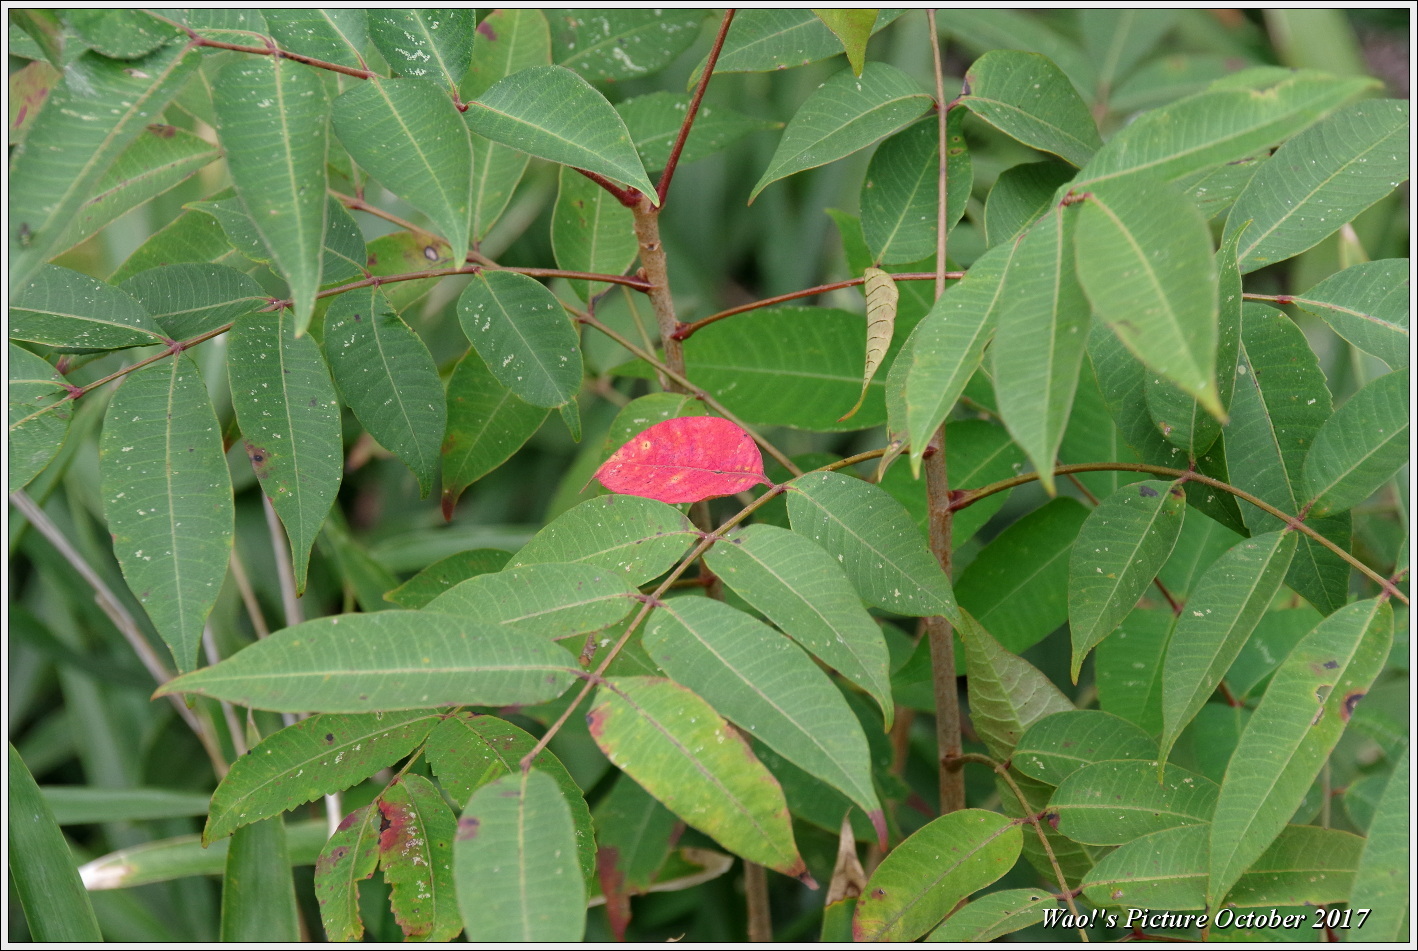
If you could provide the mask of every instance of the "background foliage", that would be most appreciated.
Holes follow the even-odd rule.
[[[1125,908],[1271,910],[1304,917],[1301,930],[1218,926],[1217,937],[1402,939],[1408,928],[1408,112],[1393,55],[1407,12],[942,12],[944,130],[923,11],[741,11],[732,22],[697,114],[690,104],[722,20],[703,11],[396,11],[13,11],[10,26],[10,760],[12,937],[79,940],[530,939],[1061,939],[1044,912],[1085,914],[1092,938],[1120,935]],[[613,451],[654,421],[722,416],[754,430],[781,494],[735,485],[692,507],[606,492],[589,479]]]

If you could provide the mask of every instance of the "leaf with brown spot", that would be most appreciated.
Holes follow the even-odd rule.
[[[455,833],[455,817],[432,782],[417,774],[407,773],[385,789],[378,801],[379,811],[389,825],[381,828],[378,843],[379,864],[391,889],[391,907],[405,937],[434,942],[449,941],[462,929],[453,883],[452,846]]]
[[[315,868],[315,890],[327,941],[357,941],[363,936],[364,926],[360,916],[358,900],[359,882],[371,878],[378,863],[378,827],[375,820],[381,815],[374,802],[352,812],[343,820],[322,851]]]

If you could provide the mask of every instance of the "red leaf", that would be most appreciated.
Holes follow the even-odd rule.
[[[773,484],[765,477],[762,456],[749,433],[728,420],[704,416],[669,419],[650,427],[623,444],[596,472],[595,477],[611,492],[651,498],[668,503],[694,502],[717,496],[730,495],[760,484]]]

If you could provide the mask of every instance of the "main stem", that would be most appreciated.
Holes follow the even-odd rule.
[[[651,303],[665,351],[665,363],[678,374],[683,375],[685,370],[682,342],[674,336],[679,325],[670,291],[666,256],[661,239],[658,221],[659,211],[645,196],[634,208],[634,228],[638,243],[644,279],[650,286],[647,293]],[[671,378],[666,385],[672,392],[687,393],[687,389]]]
[[[927,619],[926,629],[931,651],[933,693],[935,699],[940,811],[943,815],[966,808],[964,778],[959,759],[962,752],[961,720],[952,624],[945,617],[935,616]],[[945,456],[946,429],[943,422],[933,440],[934,452],[928,452],[924,457],[929,518],[929,538],[931,550],[948,579],[951,565],[953,511],[950,506],[950,491]],[[947,106],[944,95],[942,59],[933,9],[927,15],[933,62],[938,115],[938,181],[937,242],[935,296],[938,300],[944,291],[946,275],[948,173],[947,168]]]

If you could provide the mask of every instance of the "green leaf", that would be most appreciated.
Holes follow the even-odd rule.
[[[1256,536],[1236,544],[1209,567],[1186,602],[1167,652],[1163,685],[1163,708],[1162,758],[1164,762],[1176,738],[1215,690],[1280,587],[1296,548],[1296,533],[1285,531]]]
[[[1175,11],[1155,9],[1144,10],[1087,9],[1079,11],[1079,25],[1086,52],[1097,66],[1099,98],[1106,101],[1110,90],[1120,78],[1127,76],[1142,58],[1147,55],[1172,28],[1177,18]]]
[[[1081,209],[1076,242],[1078,276],[1098,314],[1140,360],[1193,396],[1219,420],[1225,417],[1216,382],[1218,299],[1216,270],[1207,225],[1193,205],[1163,184],[1142,175],[1097,185]]]
[[[1223,780],[1212,828],[1207,896],[1210,907],[1218,907],[1247,868],[1252,866],[1282,831],[1333,750],[1354,709],[1381,670],[1392,641],[1392,610],[1385,600],[1373,599],[1342,607],[1314,629],[1291,652],[1279,669],[1244,731]]]
[[[1185,495],[1180,486],[1160,481],[1146,481],[1125,486],[1096,506],[1080,529],[1069,565],[1069,617],[1073,651],[1070,673],[1075,684],[1085,656],[1126,618],[1149,587],[1172,552],[1182,528],[1185,511]]]
[[[1216,359],[1219,403],[1223,409],[1228,409],[1234,389],[1243,302],[1242,283],[1235,253],[1243,228],[1232,233],[1222,244],[1216,255],[1217,285],[1217,330],[1218,340]],[[1190,457],[1201,455],[1211,448],[1221,431],[1220,421],[1205,411],[1201,405],[1167,381],[1150,375],[1145,382],[1146,401],[1149,413],[1165,439],[1174,445],[1187,450]]]
[[[987,543],[956,579],[955,590],[961,605],[1008,650],[1021,654],[1069,620],[1069,559],[1090,512],[1072,498],[1055,498],[1020,518]]]
[[[429,217],[457,254],[467,248],[473,195],[472,148],[468,131],[451,99],[432,82],[417,79],[387,80],[374,79],[355,85],[332,103],[332,118],[335,132],[353,160],[389,190]]]
[[[450,520],[457,501],[467,487],[500,466],[540,428],[549,411],[529,405],[497,380],[477,353],[471,351],[456,364],[447,386],[447,412],[446,435],[442,447],[442,505],[445,518]]]
[[[470,64],[459,88],[461,101],[471,101],[500,80],[530,66],[551,65],[551,43],[547,19],[541,10],[512,8],[494,10],[483,17],[474,33]]]
[[[621,774],[609,791],[600,801],[594,814],[598,849],[619,876],[624,892],[632,894],[647,891],[666,861],[675,838],[676,818],[628,775]]]
[[[958,943],[992,941],[999,937],[1044,922],[1044,909],[1058,907],[1052,895],[1038,889],[1030,888],[999,891],[978,897],[957,911],[926,937],[925,941]]]
[[[723,716],[812,775],[843,792],[878,824],[879,837],[885,839],[885,818],[873,785],[870,753],[859,721],[825,673],[804,653],[761,622],[728,605],[705,598],[676,598],[653,611],[647,623],[642,642],[650,656],[666,673],[710,703]],[[750,527],[792,534],[770,526],[754,525]],[[888,698],[883,709],[892,709]]]
[[[57,347],[62,351],[107,350],[166,343],[164,336],[141,306],[127,293],[101,281],[62,267],[42,265],[25,284],[17,287],[9,311],[9,335],[11,339]]]
[[[335,381],[346,403],[372,437],[404,461],[418,479],[421,497],[427,497],[439,466],[439,455],[446,425],[447,407],[435,364],[423,341],[393,310],[376,287],[359,288],[341,295],[330,307],[325,317],[324,346]]]
[[[501,570],[510,557],[510,553],[496,549],[474,549],[453,554],[430,564],[401,585],[385,594],[385,600],[404,608],[413,609],[423,608],[429,601],[459,582],[478,575]]]
[[[1409,374],[1405,369],[1371,380],[1323,423],[1305,459],[1301,472],[1305,488],[1304,497],[1312,500],[1305,506],[1312,516],[1323,516],[1350,509],[1367,498],[1392,476],[1406,462],[1409,437]]]
[[[621,574],[590,564],[533,564],[479,575],[458,583],[429,601],[425,610],[480,619],[490,623],[513,624],[536,636],[555,639],[604,628],[624,618],[633,606],[634,591]]]
[[[363,53],[367,45],[366,11],[358,9],[268,9],[263,11],[267,30],[281,48],[320,60],[359,69],[367,68]]]
[[[56,86],[11,158],[9,237],[11,254],[10,286],[21,287],[45,262],[64,249],[61,244],[75,216],[95,192],[99,180],[172,99],[199,64],[200,56],[190,54],[191,46],[173,45],[163,47],[139,60],[122,62],[87,53],[65,67],[65,79]]]
[[[136,787],[118,790],[86,786],[44,786],[39,790],[60,826],[97,824],[103,822],[170,818],[180,816],[202,817],[207,814],[211,798],[204,792],[182,792],[155,787]]]
[[[242,44],[248,44],[258,39],[259,35],[269,32],[263,13],[255,9],[232,9],[191,8],[180,11],[180,16],[176,17],[203,37]]]
[[[1014,165],[1000,173],[990,191],[986,202],[983,226],[987,245],[992,248],[1001,243],[1012,241],[1049,210],[1060,186],[1072,179],[1075,171],[1054,160]]]
[[[929,931],[965,897],[1001,878],[1018,859],[1022,846],[1022,829],[1005,815],[981,809],[968,809],[941,816],[914,833],[889,853],[872,875],[858,903],[853,923],[853,936],[856,941],[912,941]]]
[[[556,163],[587,169],[628,187],[635,188],[657,203],[655,191],[644,171],[624,122],[600,93],[576,73],[561,66],[534,66],[502,79],[471,102],[464,117],[472,131],[487,138]]]
[[[1017,243],[1004,243],[983,254],[968,271],[965,278],[949,287],[919,324],[905,386],[905,399],[913,470],[917,469],[931,437],[949,414],[983,359],[984,350],[994,336],[997,312],[1003,292],[1003,280],[1017,250]]]
[[[198,136],[164,124],[151,124],[119,156],[94,186],[91,195],[80,205],[55,248],[71,248],[146,201],[167,191],[188,178],[220,156],[220,150]]]
[[[804,65],[844,52],[843,44],[814,11],[807,9],[750,9],[738,10],[726,38],[723,50],[715,66],[715,73],[775,71]],[[879,11],[871,31],[878,31],[900,15],[900,11]],[[705,65],[702,61],[690,76],[689,86],[695,85]]]
[[[213,91],[213,105],[230,175],[243,205],[291,290],[296,336],[303,335],[313,313],[316,292],[321,284],[322,249],[328,215],[326,191],[329,106],[325,85],[315,72],[302,64],[279,57],[244,57],[233,60],[221,73]]]
[[[883,141],[871,158],[861,192],[862,231],[877,264],[905,264],[933,256],[936,249],[939,184],[938,123],[929,119],[909,127]],[[970,193],[972,170],[961,129],[963,114],[952,113],[948,130],[947,165],[949,187],[947,193],[947,229],[959,222]]]
[[[560,172],[558,197],[552,211],[551,238],[554,256],[558,266],[565,270],[615,274],[623,273],[636,259],[639,249],[635,233],[633,212],[621,204],[607,191],[571,168],[563,167]],[[589,302],[592,295],[609,289],[611,285],[574,279],[570,285],[582,301]]]
[[[364,927],[359,910],[359,882],[371,878],[378,864],[378,847],[382,816],[375,801],[355,810],[345,817],[331,836],[316,864],[314,885],[326,939],[330,941],[356,941],[364,935]]]
[[[1029,456],[1047,492],[1054,494],[1053,470],[1056,454],[1068,421],[1086,343],[1089,307],[1075,273],[1073,248],[1076,217],[1060,208],[1039,221],[1018,241],[1003,278],[994,344],[992,348],[993,375],[1000,413],[1012,435]]]
[[[1258,697],[1262,686],[1268,684],[1270,676],[1289,652],[1324,616],[1308,605],[1302,603],[1290,609],[1273,609],[1265,613],[1226,674],[1227,685],[1235,698]]]
[[[956,615],[957,611],[949,580],[935,560],[905,509],[879,487],[836,472],[809,473],[793,481],[788,492],[788,510],[794,531],[817,542],[841,564],[857,593],[869,603],[906,616]]]
[[[265,493],[285,527],[291,547],[297,591],[304,591],[311,546],[335,499],[343,472],[343,454],[338,403],[325,363],[313,338],[295,336],[295,321],[285,308],[275,313],[254,313],[238,318],[230,338],[228,367],[234,410],[244,438],[244,447]]]
[[[1360,263],[1334,274],[1302,294],[1292,296],[1293,303],[1320,317],[1337,333],[1355,346],[1383,360],[1396,370],[1408,367],[1410,355],[1409,314],[1410,300],[1409,261],[1405,258]]]
[[[498,777],[520,772],[520,760],[538,744],[537,738],[509,722],[492,716],[463,712],[444,719],[429,736],[425,744],[425,754],[434,773],[455,803],[466,804],[473,793]],[[592,834],[592,819],[580,789],[565,767],[550,750],[543,749],[532,759],[533,768],[552,779],[570,810],[579,864],[584,878],[591,882],[595,872],[596,844]]]
[[[1099,388],[1094,368],[1090,361],[1084,361],[1070,417],[1057,455],[1061,464],[1087,463],[1102,459],[1123,463],[1134,463],[1142,461],[1114,420]],[[1098,499],[1111,495],[1136,476],[1124,470],[1074,472],[1074,477]],[[1122,351],[1122,345],[1105,328],[1101,331]],[[1138,384],[1141,388],[1141,366],[1129,356],[1127,358],[1139,372]],[[1148,441],[1157,442],[1149,429],[1145,434]]]
[[[323,242],[321,282],[325,284],[371,275],[400,273],[416,268],[392,269],[388,260],[381,268],[378,252],[390,243],[417,243],[416,270],[437,265],[437,255],[430,259],[423,248],[429,238],[419,238],[407,232],[397,232],[372,242],[367,250],[355,222],[337,200],[332,197],[326,203],[327,217]],[[185,207],[211,215],[219,221],[231,247],[238,249],[247,260],[269,265],[273,263],[271,251],[257,229],[240,198],[229,197],[224,199],[190,203]],[[385,294],[391,298],[410,292],[410,284],[395,284]]]
[[[1209,823],[1219,790],[1217,784],[1202,776],[1167,763],[1160,785],[1154,762],[1141,760],[1094,762],[1080,767],[1061,782],[1049,805],[1050,810],[1058,814],[1058,830],[1075,841],[1097,845],[1120,845],[1141,836],[1177,826]]]
[[[889,660],[881,631],[862,606],[842,570],[826,551],[801,534],[766,524],[750,526],[719,541],[705,556],[707,565],[735,591],[803,647],[850,680],[867,690],[878,701],[889,728],[893,711],[888,672]]]
[[[1403,941],[1407,934],[1407,922],[1411,913],[1406,904],[1410,881],[1409,842],[1408,834],[1411,821],[1409,775],[1409,750],[1407,744],[1396,762],[1376,806],[1354,877],[1354,884],[1349,901],[1351,905],[1371,905],[1373,910],[1364,930],[1347,931],[1343,933],[1345,940]]]
[[[396,779],[380,794],[381,832],[379,840],[380,865],[391,890],[391,908],[406,938],[435,942],[450,942],[463,928],[455,894],[453,866],[454,815],[433,783],[417,773],[406,773]]]
[[[1242,343],[1231,410],[1232,421],[1223,434],[1234,484],[1287,513],[1298,513],[1307,494],[1303,473],[1303,462],[1323,424],[1331,415],[1331,398],[1316,357],[1298,326],[1277,310],[1259,305],[1248,305],[1243,309]],[[1339,556],[1307,537],[1301,541],[1286,582],[1326,615],[1347,602],[1349,567]],[[1347,549],[1349,542],[1349,515],[1310,521],[1310,526]],[[1252,534],[1279,528],[1279,520],[1248,504],[1241,512]]]
[[[511,566],[553,562],[582,563],[609,568],[625,574],[632,585],[644,584],[669,570],[684,554],[697,533],[687,518],[678,509],[653,499],[617,495],[589,499],[559,516],[543,528],[513,558]]]
[[[1209,90],[1145,113],[1116,133],[1079,174],[1075,189],[1080,191],[1096,182],[1140,173],[1169,183],[1187,174],[1249,157],[1302,130],[1375,84],[1369,77],[1339,78],[1301,69],[1258,82],[1254,89],[1241,86],[1245,79],[1231,81],[1230,87],[1216,84]]]
[[[66,11],[65,19],[87,46],[105,56],[125,60],[137,59],[165,44],[175,40],[181,35],[177,28],[141,11],[122,9],[82,9]]]
[[[8,755],[8,824],[12,882],[32,938],[39,941],[96,942],[102,940],[98,924],[83,883],[75,869],[73,855],[29,770],[12,743]]]
[[[894,67],[882,62],[872,62],[857,78],[848,69],[838,73],[813,92],[798,110],[788,125],[767,169],[749,196],[750,204],[768,184],[803,170],[820,166],[850,154],[901,128],[919,116],[929,107],[931,100],[911,77]]]
[[[1136,724],[1152,735],[1160,733],[1162,726],[1161,700],[1163,670],[1162,661],[1177,618],[1169,610],[1135,610],[1110,637],[1100,644],[1095,654],[1094,669],[1101,708]],[[1186,524],[1200,524],[1194,518]],[[1205,524],[1217,524],[1207,519]]]
[[[607,757],[682,819],[742,857],[810,883],[811,879],[794,843],[789,815],[780,785],[753,755],[744,739],[703,700],[688,689],[669,680],[641,677],[610,678],[597,692],[595,703],[586,715],[591,735]]]
[[[705,11],[693,9],[629,9],[604,8],[592,10],[548,10],[555,61],[594,82],[612,82],[647,76],[664,68],[693,44],[699,35]]]
[[[1026,459],[1003,427],[995,423],[977,419],[963,419],[947,422],[945,440],[947,468],[952,484],[962,490],[979,487],[1019,474]],[[984,498],[954,513],[952,534],[955,544],[962,544],[974,536],[1004,504],[1011,493],[1007,489]],[[908,469],[891,470],[877,483],[909,508],[923,534],[927,534],[927,509],[923,484],[910,478]],[[897,492],[898,486],[909,489],[910,496]]]
[[[1109,103],[1115,113],[1128,114],[1165,105],[1181,98],[1203,92],[1216,80],[1235,70],[1242,62],[1236,58],[1216,53],[1174,53],[1147,61],[1113,87]],[[1124,11],[1119,16],[1126,16],[1134,11]]]
[[[362,782],[378,770],[392,765],[418,746],[441,719],[438,713],[428,710],[355,715],[325,714],[313,716],[274,733],[236,761],[216,789],[203,835],[208,844],[225,837],[243,825],[277,815],[328,794],[341,791]]]
[[[70,396],[60,373],[49,362],[13,344],[9,344],[8,436],[8,483],[12,492],[21,489],[46,468],[58,453],[66,437],[74,410],[62,405]]]
[[[532,406],[551,408],[562,405],[574,397],[581,387],[583,372],[578,332],[553,294],[533,278],[510,271],[480,271],[458,298],[459,321],[491,373],[506,387]]]
[[[965,77],[965,92],[958,101],[963,106],[1001,131],[1030,147],[1055,154],[1077,167],[1083,167],[1102,144],[1094,121],[1085,104],[1062,71],[1043,55],[1015,50],[997,50],[984,54],[972,64]]]
[[[690,95],[659,91],[625,100],[616,104],[617,111],[625,122],[646,170],[664,169],[690,101]],[[702,104],[679,158],[681,165],[719,152],[753,132],[784,127],[782,123],[750,117],[725,106],[711,106]]]
[[[841,310],[792,306],[760,310],[706,326],[683,344],[688,377],[750,425],[783,425],[820,432],[852,431],[879,425],[885,420],[882,380],[872,380],[862,410],[845,422],[837,418],[855,402],[861,390],[862,356],[866,349],[866,323],[862,316]]]
[[[563,648],[514,628],[436,613],[395,611],[325,617],[289,627],[251,645],[218,664],[175,679],[159,688],[158,694],[190,692],[264,709],[291,711],[315,709],[341,714],[469,704],[493,706],[537,703],[559,696],[574,681],[575,660]]]
[[[459,818],[453,852],[458,900],[469,941],[569,942],[582,940],[585,929],[586,890],[576,862],[572,816],[554,780],[547,774],[535,769],[497,779],[477,791]]]
[[[1135,839],[1104,857],[1083,882],[1083,896],[1099,906],[1187,911],[1218,907],[1207,902],[1206,887],[1209,825],[1182,825]],[[1313,905],[1347,901],[1362,838],[1334,829],[1292,825],[1245,871],[1227,897],[1227,907],[1268,909],[1280,905]],[[1217,929],[1212,933],[1228,936],[1228,929]]]
[[[174,837],[114,852],[88,863],[81,871],[95,890],[133,887],[138,885],[169,881],[193,875],[222,875],[230,842],[224,840],[204,849],[198,835]],[[314,865],[329,836],[327,822],[323,819],[292,822],[287,830],[291,865]]]
[[[1047,716],[1033,723],[1020,738],[1011,756],[1011,763],[1019,772],[1052,786],[1059,786],[1077,770],[1090,764],[1116,760],[1156,760],[1156,742],[1142,729],[1129,721],[1105,712],[1093,710],[1071,710]]]
[[[1073,705],[1049,679],[1029,662],[1005,649],[966,612],[962,612],[957,628],[964,647],[972,723],[992,756],[1000,760],[1009,759],[1019,740],[1028,727],[1049,714],[1074,710]]]
[[[1074,40],[1065,37],[1041,19],[1018,12],[1003,10],[972,11],[951,9],[939,11],[938,20],[941,32],[961,40],[965,46],[977,53],[984,54],[996,49],[1023,50],[1043,55],[1061,68],[1082,95],[1091,95],[1095,85],[1095,65]]]
[[[1239,261],[1242,272],[1250,272],[1309,249],[1407,180],[1409,132],[1407,103],[1399,100],[1368,100],[1346,106],[1287,142],[1256,172],[1228,215],[1227,235],[1248,221],[1252,222],[1240,245]]]
[[[204,384],[192,360],[183,354],[126,380],[108,407],[100,451],[100,461],[105,515],[123,575],[174,656],[181,672],[196,666],[198,644],[224,578],[233,542],[233,511],[230,480],[222,446],[221,431]]]
[[[469,67],[475,27],[475,13],[470,9],[417,10],[413,9],[380,9],[368,11],[368,32],[375,45],[394,71],[404,76],[427,79],[447,86],[452,90],[458,87]]]
[[[878,13],[876,9],[843,10],[837,9],[814,9],[813,12],[840,40],[855,75],[861,76],[864,67],[867,42],[870,38]]]
[[[216,330],[240,317],[266,306],[269,300],[255,279],[226,265],[203,263],[176,263],[141,271],[124,281],[120,289],[137,300],[163,332],[174,339],[187,339]]]
[[[300,924],[285,828],[280,818],[273,818],[237,829],[228,848],[222,881],[221,940],[240,943],[273,942],[296,942],[300,936]]]

